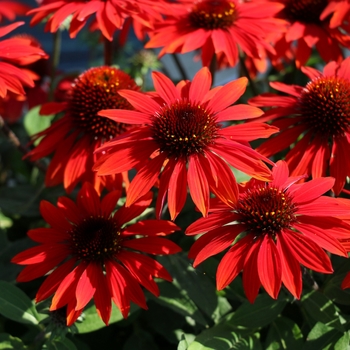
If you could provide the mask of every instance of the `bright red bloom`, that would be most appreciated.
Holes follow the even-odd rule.
[[[92,68],[81,74],[75,81],[70,90],[63,95],[67,99],[62,102],[55,102],[44,105],[41,110],[41,114],[51,114],[64,111],[65,115],[43,131],[33,136],[33,141],[41,139],[40,144],[27,154],[33,160],[37,160],[54,153],[46,174],[45,181],[46,186],[54,186],[63,182],[64,187],[69,194],[78,183],[87,181],[93,184],[98,193],[105,187],[109,189],[121,189],[123,180],[127,182],[127,174],[122,175],[99,177],[92,171],[92,167],[97,158],[93,152],[105,142],[133,127],[123,123],[114,122],[98,116],[97,112],[102,109],[111,108],[132,109],[131,105],[118,93],[120,89],[126,89],[139,90],[139,88],[129,75],[120,70],[105,66]]]
[[[320,16],[324,14],[330,0],[272,0],[275,2],[285,5],[285,7],[279,16],[291,23],[288,29],[281,39],[276,44],[279,49],[276,48],[277,55],[272,61],[277,61],[285,56],[285,52],[294,51],[297,68],[305,65],[311,54],[313,47],[317,50],[324,61],[327,62],[334,60],[339,62],[343,59],[342,47],[350,48],[350,37],[346,33],[350,29],[349,24],[341,23],[337,26],[330,25],[330,16]],[[297,47],[294,49],[295,43]]]
[[[333,273],[331,262],[325,250],[347,258],[347,252],[339,240],[350,237],[350,226],[340,219],[335,217],[349,212],[349,204],[345,204],[337,199],[321,196],[333,186],[334,178],[320,178],[301,184],[295,184],[301,177],[289,177],[288,167],[285,162],[279,161],[273,170],[274,180],[269,183],[253,179],[240,186],[239,202],[230,207],[215,205],[211,208],[213,212],[206,218],[201,218],[187,228],[186,234],[191,235],[205,233],[192,246],[189,252],[189,257],[194,259],[194,267],[211,256],[230,248],[219,263],[216,277],[218,290],[223,289],[233,281],[243,269],[243,285],[248,300],[253,303],[261,285],[272,298],[277,298],[282,284],[291,292],[293,296],[299,299],[302,289],[302,276],[300,264],[309,269],[323,273]]]
[[[8,91],[21,95],[26,94],[22,85],[34,87],[34,83],[32,73],[24,69],[19,68],[14,65],[20,65],[32,63],[42,58],[47,57],[44,51],[40,48],[34,45],[30,39],[23,37],[14,37],[16,38],[11,38],[0,41],[0,98],[4,98],[7,94]],[[0,28],[0,37],[7,35],[13,30],[23,24],[23,22],[17,22],[10,25]]]
[[[255,106],[264,107],[275,107],[270,110],[262,117],[262,121],[272,120],[272,124],[280,128],[280,133],[263,143],[257,150],[267,157],[274,155],[283,150],[291,148],[286,156],[286,160],[293,176],[308,174],[315,178],[325,176],[329,173],[335,180],[334,191],[336,195],[340,193],[346,181],[346,177],[350,175],[350,162],[347,161],[350,148],[350,58],[346,58],[340,65],[334,62],[327,64],[322,72],[310,67],[303,67],[302,71],[311,79],[305,87],[274,82],[269,84],[275,89],[288,94],[288,96],[281,96],[269,93],[250,99],[249,103]]]
[[[172,12],[167,15],[166,19],[155,25],[155,30],[150,32],[151,39],[145,47],[150,48],[163,47],[160,53],[160,57],[167,53],[186,53],[200,48],[203,66],[209,66],[215,53],[225,55],[230,66],[236,66],[240,49],[250,57],[259,57],[258,48],[262,47],[269,51],[275,51],[266,39],[271,35],[284,31],[285,22],[273,17],[284,7],[282,5],[263,0],[252,2],[243,2],[236,0],[224,0],[220,1],[206,0],[191,1],[187,0],[180,0],[178,5],[174,5]]]
[[[72,15],[69,29],[70,37],[73,39],[89,20],[91,16],[95,15],[94,21],[91,24],[90,28],[94,29],[98,28],[101,32],[108,40],[112,41],[114,32],[122,28],[126,19],[130,17],[146,26],[149,25],[150,18],[154,12],[154,8],[158,8],[160,4],[155,4],[154,0],[92,0],[88,1],[84,0],[53,0],[47,1],[43,0],[37,9],[29,11],[28,14],[34,14],[30,25],[35,25],[39,23],[48,16],[51,15],[45,27],[45,31],[55,32],[58,30],[63,21]]]
[[[66,197],[59,197],[57,207],[46,201],[42,201],[40,207],[41,214],[51,228],[35,228],[28,232],[28,237],[41,244],[16,255],[11,261],[21,265],[27,265],[17,277],[17,281],[26,282],[45,275],[51,271],[37,292],[36,301],[40,302],[54,294],[50,310],[56,310],[67,306],[67,326],[73,324],[89,301],[93,298],[99,315],[104,322],[108,324],[112,308],[111,299],[119,308],[124,318],[128,316],[131,301],[147,310],[146,302],[141,285],[158,297],[159,289],[153,278],[161,278],[172,282],[171,276],[161,264],[143,253],[155,255],[165,255],[177,253],[181,250],[175,243],[162,237],[180,229],[174,223],[164,220],[143,220],[126,227],[125,224],[137,217],[149,206],[153,197],[150,192],[127,209],[124,205],[112,214],[121,193],[117,191],[110,192],[101,201],[91,184],[85,183],[78,194],[76,203]]]
[[[241,78],[226,85],[210,90],[211,82],[211,74],[207,68],[202,68],[194,77],[193,82],[182,81],[176,86],[163,74],[154,71],[153,78],[156,93],[149,95],[132,91],[119,91],[134,107],[135,111],[112,110],[102,111],[98,113],[118,122],[128,122],[142,125],[102,146],[98,152],[103,154],[94,166],[99,175],[115,174],[135,167],[139,170],[128,189],[126,205],[130,205],[152,188],[161,173],[156,208],[157,217],[160,216],[166,195],[168,195],[168,204],[171,218],[175,219],[183,207],[187,196],[187,183],[192,199],[203,215],[207,214],[209,203],[209,189],[226,202],[236,202],[237,198],[236,182],[228,163],[238,169],[250,175],[267,181],[271,180],[271,172],[261,159],[268,161],[249,146],[248,142],[274,133],[278,130],[263,123],[240,124],[224,128],[222,123],[226,121],[238,121],[257,117],[262,114],[262,110],[245,105],[230,106],[244,93],[247,83],[247,78]],[[234,184],[227,187],[227,183]]]
[[[17,15],[18,16],[22,16],[26,14],[31,8],[31,7],[27,5],[17,1],[13,0],[7,1],[9,0],[0,0],[0,22],[5,18],[10,21],[14,21]]]

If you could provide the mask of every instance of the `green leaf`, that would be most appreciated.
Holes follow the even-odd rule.
[[[24,117],[24,126],[29,136],[31,136],[39,132],[44,130],[49,127],[54,116],[54,115],[47,116],[43,116],[39,114],[39,113],[41,106],[37,106],[28,111],[28,112]]]
[[[184,316],[188,316],[196,322],[204,326],[208,326],[207,322],[198,308],[194,302],[190,299],[186,290],[181,290],[171,283],[164,281],[160,281],[158,284],[160,291],[160,295],[158,298],[150,294],[150,298],[159,304],[171,309],[176,312]]]
[[[43,348],[43,349],[54,350],[77,350],[77,349],[74,343],[70,340],[66,338],[57,338],[59,339],[48,340]]]
[[[98,315],[94,304],[90,304],[92,305],[88,307],[84,310],[83,315],[83,322],[76,322],[75,325],[77,328],[79,333],[84,334],[82,333],[87,333],[92,332],[105,327],[104,323]],[[124,320],[124,319],[119,309],[112,302],[112,311],[110,320],[108,324],[112,324]],[[138,307],[133,304],[131,304],[130,312],[129,317],[134,312],[139,309]]]
[[[309,315],[312,318],[316,321],[324,323],[326,325],[331,326],[338,329],[342,332],[344,331],[344,328],[340,321],[340,316],[337,308],[330,299],[328,299],[325,295],[318,291],[311,291],[311,292],[303,296],[301,300],[301,305]]]
[[[13,337],[10,335],[6,333],[0,333],[0,350],[22,350],[26,349],[26,347],[19,338]]]
[[[4,213],[13,215],[17,215],[19,214],[24,216],[31,217],[40,216],[39,207],[39,195],[43,188],[36,188],[32,186],[28,185],[18,185],[14,188],[6,187],[1,188],[0,193],[0,207]]]
[[[39,323],[39,317],[35,308],[32,302],[23,291],[18,288],[12,284],[4,281],[0,281],[0,313],[4,316],[12,320],[16,321],[20,323],[36,325]]]
[[[282,312],[284,308],[287,303],[287,298],[281,294],[278,300],[275,300],[266,294],[260,294],[256,299],[256,301],[252,304],[246,300],[228,319],[231,325],[240,326],[251,328],[256,328],[263,327],[269,324]]]
[[[303,345],[303,336],[301,331],[298,325],[289,319],[284,317],[278,317],[271,325],[265,342],[266,346],[265,347],[266,350],[295,349],[300,349]]]
[[[218,296],[216,293],[216,289],[212,279],[211,279],[206,275],[202,273],[198,273],[189,263],[188,258],[183,254],[177,254],[164,257],[162,257],[161,262],[173,277],[174,281],[173,283],[182,291],[186,291],[187,296],[193,301],[200,310],[210,318],[211,318],[218,305]]]
[[[182,334],[181,339],[178,345],[177,350],[187,350],[188,348],[188,344],[184,334]]]
[[[332,349],[333,350],[337,349],[338,350],[344,350],[348,349],[348,344],[342,348],[340,347],[346,340],[347,333],[343,333],[332,327],[330,327],[318,321],[308,335],[306,342],[302,350],[313,350],[317,349],[328,350]]]
[[[232,325],[228,323],[222,323],[204,331],[196,337],[194,341],[189,345],[188,350],[257,350],[262,349],[261,345],[258,338],[256,334],[252,334],[246,331],[237,329]]]

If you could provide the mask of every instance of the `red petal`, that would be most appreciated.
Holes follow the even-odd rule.
[[[188,178],[188,184],[191,197],[193,201],[203,216],[207,216],[209,205],[209,187],[206,175],[201,165],[197,154],[193,154],[189,157]]]
[[[342,202],[337,200],[336,198],[332,198],[324,196],[322,196],[309,203],[299,204],[298,209],[298,214],[308,215],[317,217],[318,216],[341,216],[349,214],[349,207]]]
[[[282,186],[287,180],[289,175],[289,171],[288,166],[286,162],[281,160],[277,162],[275,167],[273,167],[272,172],[273,176],[273,180],[271,183],[271,187],[283,188],[282,187]]]
[[[98,115],[103,116],[115,121],[116,122],[130,124],[147,124],[151,122],[150,116],[142,112],[132,111],[134,110],[116,109],[109,109],[107,110],[101,110],[97,113]]]
[[[242,104],[239,104],[229,107],[224,110],[219,112],[216,116],[216,122],[220,122],[234,120],[245,120],[249,119],[256,118],[264,114],[264,112],[259,108],[247,105]]]
[[[238,215],[229,211],[224,212],[212,213],[207,217],[203,217],[199,219],[193,223],[189,226],[187,228],[185,232],[186,235],[194,235],[206,232],[223,226],[238,219],[239,217]]]
[[[75,293],[76,297],[76,310],[82,309],[89,303],[93,296],[96,290],[96,284],[94,280],[94,275],[102,272],[101,267],[92,262],[91,261],[81,275],[77,284]],[[101,271],[96,271],[99,269]]]
[[[209,101],[208,105],[208,109],[215,111],[213,112],[218,112],[223,110],[238,100],[243,94],[245,92],[248,81],[247,77],[241,77],[223,86]]]
[[[139,92],[131,90],[118,90],[118,94],[127,99],[130,104],[137,110],[141,112],[149,115],[153,115],[160,110],[160,105],[153,99],[149,96],[144,93]]]
[[[36,295],[36,302],[39,302],[51,296],[57,289],[62,280],[67,276],[72,269],[75,263],[75,259],[71,259],[69,260],[58,267],[48,276],[40,287]]]
[[[59,197],[57,203],[57,207],[63,212],[66,219],[74,224],[76,224],[82,220],[83,219],[83,215],[82,214],[78,209],[76,205],[72,200],[67,197]]]
[[[282,274],[281,263],[277,249],[273,240],[269,234],[265,234],[260,246],[257,262],[259,278],[262,285],[266,291],[272,298],[277,299],[281,286],[282,280],[281,282]]]
[[[167,239],[159,237],[144,237],[141,238],[125,241],[122,244],[123,247],[127,247],[147,253],[157,255],[164,255],[173,254],[177,253],[181,251],[181,249],[178,245]]]
[[[175,220],[178,215],[182,209],[186,201],[187,195],[187,177],[186,160],[181,158],[177,160],[177,161],[174,167],[171,175],[169,180],[168,189],[168,206],[171,220]],[[162,182],[162,178],[159,180]]]
[[[53,298],[51,303],[50,310],[55,310],[60,308],[68,304],[72,299],[75,300],[75,289],[81,275],[84,271],[87,265],[85,262],[81,262],[73,271],[66,276],[60,284]]]
[[[308,224],[298,223],[294,223],[293,226],[299,231],[306,236],[312,240],[322,248],[330,252],[330,253],[342,256],[347,257],[347,252],[337,239],[331,236],[327,233],[322,230],[324,229]]]
[[[28,237],[29,237],[33,240],[40,243],[46,243],[46,244],[50,243],[61,242],[68,239],[70,237],[69,236],[66,231],[61,231],[50,228],[36,228],[38,229],[33,229],[28,231],[27,233]]]
[[[298,261],[290,250],[289,251],[288,245],[284,245],[278,235],[277,242],[277,249],[280,258],[282,271],[282,281],[286,287],[291,293],[295,298],[299,299],[302,291],[302,278],[300,265]],[[281,235],[285,234],[282,231]]]
[[[101,214],[106,218],[107,218],[111,215],[115,208],[119,199],[121,196],[121,192],[119,191],[113,191],[104,196],[101,202]]]
[[[123,235],[143,235],[147,236],[162,235],[167,235],[175,231],[182,230],[176,225],[172,221],[158,220],[144,220],[136,223],[127,227],[123,231]]]
[[[152,76],[154,85],[156,91],[165,102],[169,105],[181,99],[180,93],[179,92],[171,80],[163,74],[159,72],[152,72]]]
[[[71,228],[71,224],[66,220],[64,215],[62,211],[49,202],[44,200],[43,199],[40,203],[40,212],[46,222],[53,228],[65,231],[69,231]]]
[[[165,153],[161,153],[161,154],[147,162],[145,166],[138,171],[136,175],[131,182],[127,191],[126,204],[127,207],[134,203],[138,199],[150,191],[150,190],[157,180],[161,171],[161,169],[167,156]]]
[[[282,246],[287,248],[300,263],[306,267],[321,273],[333,273],[331,262],[327,254],[318,245],[308,238],[302,235],[289,230],[285,230],[279,237],[281,241]]]
[[[250,303],[254,303],[259,291],[261,284],[259,277],[258,270],[258,265],[257,261],[260,247],[261,243],[261,238],[259,238],[251,247],[246,250],[248,250],[245,254],[245,262],[243,268],[243,285],[246,296]]]
[[[300,204],[301,203],[312,201],[324,194],[332,188],[334,184],[334,178],[327,177],[329,178],[317,178],[309,181],[303,184],[301,184],[297,191],[293,192],[293,202]]]
[[[232,248],[226,253],[220,262],[218,266],[216,277],[217,285],[217,290],[221,290],[231,283],[234,279],[240,272],[243,268],[244,263],[246,254],[249,249],[253,243],[253,235],[247,235],[234,244]]]
[[[195,267],[208,258],[221,252],[230,246],[231,246],[237,236],[244,230],[243,225],[227,225],[229,226],[220,227],[210,231],[206,233],[196,240],[189,251],[188,256],[190,259],[194,259],[193,266]]]
[[[101,214],[100,203],[100,199],[96,191],[92,185],[92,184],[85,182],[82,187],[77,196],[77,204],[79,208],[84,210],[89,216],[93,216],[96,217],[100,215]]]
[[[198,71],[194,77],[190,86],[189,95],[189,100],[191,101],[195,101],[199,103],[201,103],[204,97],[208,92],[210,88],[212,83],[212,79],[211,74],[208,68],[204,67]]]

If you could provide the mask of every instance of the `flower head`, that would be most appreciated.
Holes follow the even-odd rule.
[[[176,244],[162,237],[180,229],[170,221],[152,220],[142,220],[128,226],[126,224],[140,215],[150,205],[152,198],[150,192],[129,208],[121,207],[113,214],[114,209],[120,196],[120,191],[109,192],[101,201],[91,184],[85,183],[79,192],[76,203],[64,196],[58,199],[57,207],[46,201],[42,201],[40,207],[41,214],[50,227],[33,229],[28,232],[28,237],[41,244],[16,255],[11,262],[26,266],[16,279],[20,282],[26,282],[45,275],[51,271],[37,292],[36,301],[38,302],[53,296],[50,311],[57,310],[63,307],[67,307],[67,325],[73,324],[89,301],[93,298],[99,315],[107,325],[111,312],[111,299],[118,307],[125,319],[128,315],[131,301],[143,308],[148,309],[141,285],[158,297],[159,289],[153,278],[156,277],[171,281],[171,277],[162,265],[144,253],[155,255],[164,255],[177,253],[181,250]]]
[[[134,107],[136,111],[109,110],[98,113],[120,123],[127,120],[131,123],[143,125],[105,144],[96,152],[103,153],[94,166],[99,175],[115,174],[135,167],[139,170],[128,189],[126,206],[130,205],[152,188],[161,173],[156,209],[159,218],[167,194],[168,204],[172,220],[178,215],[185,203],[188,185],[192,199],[203,215],[207,214],[209,203],[209,189],[224,201],[235,202],[237,198],[237,189],[235,179],[227,163],[246,173],[264,180],[271,180],[271,173],[267,166],[262,162],[263,158],[249,146],[248,142],[257,138],[266,137],[278,130],[262,123],[241,124],[223,128],[222,122],[254,118],[262,114],[262,110],[244,105],[231,106],[245,91],[247,79],[241,78],[226,85],[210,90],[211,76],[208,68],[202,68],[196,75],[192,82],[182,81],[176,86],[163,74],[154,72],[153,77],[156,93],[148,95],[133,91],[119,91]],[[229,181],[233,186],[226,186]]]
[[[246,295],[250,302],[254,302],[261,284],[272,298],[277,298],[282,284],[298,299],[302,290],[302,277],[300,264],[309,269],[323,273],[333,273],[331,262],[325,250],[347,258],[347,252],[340,240],[350,237],[349,230],[350,226],[335,216],[347,214],[350,206],[331,197],[321,196],[333,186],[334,178],[320,178],[301,184],[296,184],[301,177],[289,177],[288,168],[285,162],[279,161],[273,169],[274,180],[269,183],[253,179],[241,185],[238,202],[230,207],[220,205],[211,207],[212,214],[195,222],[187,228],[186,234],[191,235],[205,233],[192,246],[189,252],[189,257],[194,259],[194,267],[211,256],[230,248],[219,263],[216,277],[218,290],[223,289],[233,281],[243,269],[243,284]]]
[[[295,143],[294,147],[289,150],[286,157],[292,177],[306,173],[311,174],[313,178],[325,176],[329,170],[331,176],[335,178],[334,192],[338,195],[343,188],[347,177],[350,173],[350,163],[345,161],[350,150],[350,76],[349,72],[350,64],[350,59],[346,58],[340,65],[334,62],[327,64],[322,72],[310,67],[305,67],[301,69],[310,79],[306,86],[288,85],[276,82],[269,84],[275,89],[288,94],[288,96],[280,96],[273,94],[266,94],[250,99],[249,103],[256,106],[265,107],[275,107],[270,110],[262,117],[264,121],[273,120],[272,124],[280,128],[280,133],[257,148],[259,152],[269,157],[289,147]]]
[[[27,155],[34,161],[54,153],[54,157],[50,163],[45,180],[46,186],[53,186],[63,182],[64,187],[69,194],[79,182],[87,181],[92,183],[99,192],[105,187],[112,189],[121,189],[123,179],[121,175],[110,177],[99,177],[91,170],[97,156],[92,153],[103,143],[121,134],[131,127],[126,124],[112,121],[97,115],[99,110],[109,108],[133,109],[131,104],[118,93],[119,89],[126,89],[139,90],[139,88],[129,75],[120,70],[105,66],[88,69],[79,76],[66,94],[59,94],[67,98],[62,102],[55,102],[44,105],[41,110],[41,114],[50,114],[65,111],[64,116],[42,132],[34,135],[33,140],[40,139],[40,143]]]
[[[163,47],[160,57],[166,53],[186,53],[200,48],[203,66],[209,66],[214,55],[223,54],[227,59],[229,66],[235,66],[238,60],[238,53],[240,49],[249,56],[259,58],[258,48],[262,47],[270,51],[275,52],[266,38],[273,33],[284,32],[284,21],[276,19],[274,15],[282,9],[283,5],[263,0],[252,2],[242,2],[235,0],[203,0],[195,1],[181,0],[162,21],[155,25],[155,30],[150,31],[151,40],[146,44],[147,48]]]
[[[290,25],[285,33],[275,45],[281,49],[276,49],[278,58],[274,57],[273,61],[285,56],[284,53],[293,50],[297,67],[305,65],[311,54],[312,49],[316,48],[323,60],[327,62],[334,60],[340,62],[343,56],[342,51],[342,47],[349,47],[350,43],[349,37],[346,33],[349,29],[348,25],[341,23],[336,27],[330,25],[330,16],[322,16],[329,4],[329,0],[275,0],[285,6],[281,12],[280,17],[288,21]],[[296,48],[294,51],[294,43],[296,43]]]

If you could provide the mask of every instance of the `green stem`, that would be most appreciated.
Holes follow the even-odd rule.
[[[51,81],[49,95],[49,101],[53,101],[54,89],[54,80],[55,80],[58,67],[60,59],[61,45],[61,31],[59,30],[53,34],[53,51],[51,61]]]
[[[177,67],[183,80],[188,80],[187,74],[186,73],[176,53],[175,53],[173,54],[172,55],[172,56]]]
[[[22,145],[18,138],[14,133],[7,125],[4,120],[2,116],[0,114],[0,129],[6,137],[22,154],[27,155],[29,151],[26,147]],[[47,170],[45,165],[37,161],[31,163],[36,166],[41,172],[46,173]],[[27,160],[29,161],[28,157]]]
[[[253,80],[250,75],[249,71],[246,65],[245,66],[244,56],[241,54],[239,54],[239,59],[242,70],[244,74],[247,78],[249,82],[249,85],[251,89],[254,96],[260,95],[259,94],[258,89],[257,89],[255,84]]]

